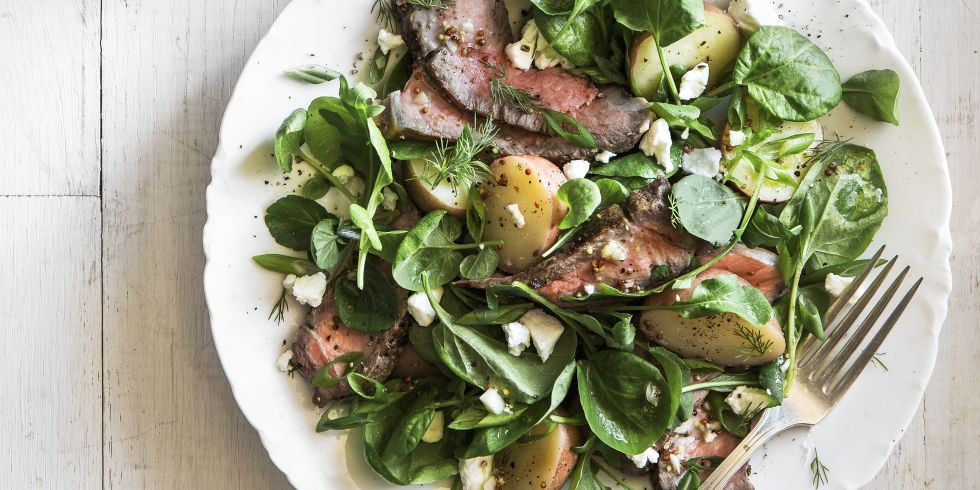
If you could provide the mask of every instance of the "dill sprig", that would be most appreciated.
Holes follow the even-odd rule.
[[[507,83],[505,70],[502,66],[496,66],[485,62],[483,63],[494,72],[494,76],[490,82],[490,90],[495,108],[506,105],[526,114],[540,111],[542,109],[538,102],[538,97],[529,93],[525,90],[512,86]]]
[[[883,352],[881,352],[876,354],[872,357],[871,362],[872,364],[886,371],[890,371],[889,370],[888,366],[882,361],[881,357],[887,354]]]
[[[375,14],[378,21],[381,25],[389,29],[393,28],[394,22],[394,9],[392,4],[392,0],[375,0],[373,6],[372,4],[371,12]]]
[[[272,319],[274,318],[277,323],[282,323],[285,317],[285,313],[290,308],[287,299],[287,289],[283,287],[280,297],[274,305],[270,312],[268,319]]]
[[[734,333],[736,336],[745,341],[743,354],[747,357],[758,356],[764,356],[773,345],[773,341],[766,338],[760,329],[756,330],[743,325],[739,324]]]
[[[810,468],[813,475],[812,483],[815,488],[819,488],[822,484],[827,484],[829,480],[828,475],[829,469],[819,460],[819,456],[816,450],[814,452],[814,457],[810,464]]]
[[[473,184],[478,184],[491,176],[490,168],[476,157],[493,147],[498,131],[496,126],[488,120],[475,129],[467,123],[454,145],[445,140],[441,140],[437,143],[435,153],[426,159],[426,163],[435,171],[423,176],[425,182],[434,188],[445,180],[449,182],[456,188],[468,188]]]

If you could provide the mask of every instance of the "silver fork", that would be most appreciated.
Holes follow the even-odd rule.
[[[876,324],[909,272],[909,267],[905,267],[889,286],[861,323],[857,321],[898,261],[898,255],[887,263],[868,288],[845,314],[846,306],[875,268],[884,251],[884,245],[876,253],[868,265],[828,310],[826,321],[828,327],[826,340],[822,343],[811,339],[803,347],[798,360],[798,375],[782,405],[763,411],[754,427],[737,447],[713,472],[701,486],[700,490],[722,490],[729,480],[749,459],[752,453],[777,434],[790,428],[815,425],[823,419],[843,396],[871,360],[902,314],[923,281],[920,277],[894,308],[883,323],[876,329]],[[872,334],[871,339],[853,362],[848,363],[864,342]],[[856,325],[856,330],[848,335]]]

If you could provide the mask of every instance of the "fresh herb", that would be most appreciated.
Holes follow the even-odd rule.
[[[323,271],[314,263],[305,259],[290,256],[275,254],[267,254],[253,257],[253,260],[262,267],[268,270],[285,274],[293,274],[299,276],[311,275]]]
[[[295,79],[313,84],[320,84],[335,80],[343,74],[323,65],[313,64],[308,65],[300,66],[286,71],[285,74],[290,77]]]
[[[659,102],[655,102],[650,104],[651,109],[656,113],[659,118],[665,119],[670,126],[688,128],[701,135],[708,140],[713,141],[717,138],[712,129],[699,120],[702,111],[697,107],[693,105],[676,105]]]
[[[445,140],[441,140],[436,144],[434,152],[425,157],[427,163],[433,171],[434,177],[424,182],[434,188],[445,180],[453,184],[454,188],[468,188],[475,184],[479,184],[490,177],[491,173],[488,166],[477,158],[481,154],[492,148],[499,132],[492,122],[488,120],[475,130],[470,125],[466,124],[454,145]]]
[[[734,82],[747,88],[748,93],[762,108],[785,121],[810,121],[822,116],[838,105],[841,99],[841,84],[839,74],[826,54],[806,37],[792,29],[780,26],[763,26],[750,37],[737,58],[734,74]]]
[[[354,330],[372,333],[380,332],[390,329],[399,319],[399,298],[391,282],[377,266],[367,265],[365,272],[365,281],[362,289],[358,290],[355,285],[343,280],[336,282],[333,299],[337,308],[338,314],[343,324]]]
[[[601,203],[602,197],[599,187],[593,181],[586,179],[572,179],[563,184],[557,192],[557,198],[568,207],[568,212],[559,224],[559,229],[564,230],[580,225],[589,219]]]
[[[463,259],[462,251],[471,249],[490,248],[499,245],[500,241],[463,244],[454,243],[462,235],[462,227],[457,219],[440,210],[430,213],[421,219],[416,225],[404,238],[398,248],[392,264],[392,274],[398,285],[411,291],[422,291],[422,275],[427,275],[430,283],[435,287],[448,283],[458,276]]]
[[[268,317],[270,320],[274,318],[277,323],[282,323],[284,319],[285,313],[290,308],[287,299],[287,291],[284,286],[277,301],[272,308]]]
[[[383,52],[381,48],[377,47],[367,65],[367,76],[369,83],[376,84],[384,78],[392,52],[390,49],[387,53]]]
[[[668,398],[670,388],[659,370],[653,365],[632,353],[620,351],[600,351],[588,360],[578,361],[578,390],[583,411],[591,429],[602,442],[616,450],[628,455],[639,454],[652,446],[663,434],[676,413],[677,406],[672,404]]]
[[[743,341],[742,346],[743,351],[742,355],[746,358],[764,356],[769,352],[773,345],[773,341],[766,336],[762,329],[749,327],[743,324],[737,324],[732,334]]]
[[[375,14],[378,21],[381,25],[391,29],[394,24],[394,11],[393,0],[375,0],[370,11]]]
[[[871,363],[877,367],[886,371],[890,371],[888,367],[881,358],[888,353],[883,352],[879,352],[872,356]]]
[[[892,70],[871,70],[856,75],[843,84],[843,101],[858,112],[879,121],[899,125],[898,112],[898,97],[901,83],[898,74]]]
[[[819,488],[820,486],[829,482],[828,474],[829,470],[820,460],[816,449],[814,452],[814,456],[810,464],[810,468],[812,473],[812,483],[815,488]]]
[[[289,195],[278,200],[269,207],[266,212],[265,221],[270,233],[277,243],[286,247],[299,251],[305,251],[309,249],[313,228],[322,220],[328,217],[327,211],[318,203],[309,199],[294,195]]]
[[[716,246],[724,245],[730,241],[742,218],[744,205],[742,199],[728,187],[710,178],[698,175],[689,175],[674,185],[671,192],[672,203],[676,211],[676,216],[680,225],[691,234]]]
[[[293,162],[294,155],[300,154],[303,136],[303,130],[307,121],[307,111],[303,109],[297,109],[288,116],[282,123],[277,131],[275,140],[274,151],[276,160],[281,169],[285,172],[291,171]]]

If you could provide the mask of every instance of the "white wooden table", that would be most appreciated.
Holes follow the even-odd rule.
[[[221,115],[246,58],[288,0],[2,0],[0,4],[0,157],[0,315],[0,488],[288,488],[286,480],[269,461],[258,439],[237,409],[212,345],[202,288],[201,228],[205,220],[204,194]],[[980,109],[980,5],[974,0],[872,0],[922,80],[944,135],[955,194],[953,232],[957,245],[953,259],[955,287],[935,375],[919,414],[878,479],[870,489],[980,488],[980,385],[973,371],[980,356],[980,196],[976,154]]]

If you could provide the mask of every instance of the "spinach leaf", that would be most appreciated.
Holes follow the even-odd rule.
[[[665,377],[668,388],[666,395],[668,401],[673,410],[674,415],[668,427],[675,427],[683,423],[694,413],[694,400],[693,393],[682,393],[683,386],[689,383],[691,379],[691,371],[676,354],[660,346],[652,346],[647,348],[654,362],[659,366]]]
[[[655,158],[647,156],[641,152],[636,152],[611,160],[609,163],[593,167],[589,173],[595,175],[610,177],[631,177],[642,178],[651,180],[667,176],[664,168],[657,163]]]
[[[568,212],[559,224],[559,229],[564,230],[582,224],[590,218],[599,205],[602,199],[599,187],[589,179],[573,179],[568,181],[560,187],[557,193],[557,198],[568,206]]]
[[[609,48],[600,20],[590,13],[582,14],[582,10],[574,11],[569,15],[550,15],[539,9],[535,9],[534,16],[535,22],[541,33],[553,49],[576,66],[588,66],[594,64],[595,56],[605,56]],[[599,0],[578,0],[575,8],[580,8],[585,4],[597,2]]]
[[[462,254],[454,248],[454,243],[461,233],[459,222],[442,210],[426,214],[404,238],[396,253],[392,271],[395,281],[402,287],[411,291],[423,291],[421,275],[426,273],[432,286],[436,287],[452,281],[459,274],[459,267],[463,259]]]
[[[464,454],[464,458],[469,458],[494,454],[502,450],[522,438],[556,409],[566,397],[575,373],[575,363],[571,359],[559,373],[552,383],[549,397],[542,399],[523,410],[514,420],[506,424],[487,428],[478,431]]]
[[[520,303],[518,304],[498,305],[497,307],[491,308],[487,307],[473,310],[457,318],[456,323],[463,326],[496,325],[501,325],[517,321],[526,313],[535,306],[529,303]]]
[[[321,221],[313,228],[311,238],[311,247],[317,266],[325,270],[332,269],[338,262],[340,255],[338,243],[339,238],[336,233],[338,224],[338,221],[334,219],[326,219]]]
[[[257,264],[266,269],[274,272],[278,272],[286,274],[293,274],[299,276],[311,275],[322,271],[317,265],[306,259],[276,254],[254,256],[253,259]]]
[[[454,430],[472,430],[500,426],[511,422],[523,413],[527,406],[521,405],[515,405],[512,409],[510,413],[506,412],[499,414],[494,414],[490,413],[479,404],[473,404],[454,416],[452,421],[447,427]]]
[[[313,84],[320,84],[334,80],[342,76],[340,73],[324,65],[314,64],[310,64],[293,68],[286,71],[285,74],[290,77],[295,79]]]
[[[495,272],[499,263],[499,254],[495,247],[485,246],[475,254],[464,257],[460,264],[459,272],[462,277],[470,280],[487,278]]]
[[[842,92],[839,74],[826,54],[803,35],[790,28],[779,26],[763,26],[751,36],[737,58],[734,74],[734,82],[747,88],[749,95],[767,111],[784,120],[793,121],[810,121],[822,116],[839,104]]]
[[[777,217],[771,214],[764,207],[757,207],[742,238],[745,245],[751,248],[757,248],[761,246],[767,246],[774,247],[783,241],[788,240],[799,234],[803,227],[799,226],[790,229]]]
[[[339,316],[345,325],[355,330],[366,332],[381,332],[389,329],[398,321],[400,307],[397,294],[392,284],[377,266],[369,265],[365,270],[365,280],[363,289],[359,290],[347,281],[343,280],[337,281],[334,292],[334,300],[337,307]]]
[[[487,210],[485,202],[479,192],[470,192],[469,197],[469,205],[466,211],[466,224],[468,232],[475,242],[482,241],[486,226],[487,218]]]
[[[898,114],[898,98],[900,87],[900,79],[897,73],[892,70],[871,70],[856,75],[843,84],[843,101],[858,112],[879,121],[899,125]]]
[[[288,116],[279,127],[276,134],[274,149],[275,158],[280,168],[286,173],[292,170],[293,156],[299,154],[303,141],[303,131],[307,121],[307,112],[303,109],[297,109]]]
[[[561,15],[570,14],[575,5],[576,0],[531,0],[531,3],[539,9],[550,15]]]
[[[854,277],[860,274],[866,268],[870,261],[868,260],[855,260],[826,267],[807,273],[801,278],[800,285],[802,287],[814,285],[823,285],[827,276],[830,274],[846,277]],[[888,262],[885,259],[880,259],[876,267],[880,267]]]
[[[614,449],[629,455],[639,454],[653,445],[663,434],[677,410],[664,396],[670,396],[667,382],[656,367],[634,354],[621,351],[600,351],[589,360],[578,361],[578,390],[583,411],[590,428],[602,442]]]
[[[736,193],[726,186],[710,178],[698,175],[689,175],[674,185],[671,193],[677,220],[683,228],[693,235],[717,246],[727,244],[740,224],[743,212],[743,202]]]
[[[766,390],[777,402],[782,403],[784,396],[784,373],[782,369],[782,365],[785,360],[784,358],[779,358],[761,366],[759,373],[759,382],[762,388]]]
[[[887,206],[888,201],[887,188],[875,154],[871,149],[845,143],[830,150],[815,162],[801,182],[797,191],[780,214],[780,219],[787,227],[800,226],[805,206],[812,210],[812,228],[806,237],[807,246],[803,260],[812,270],[854,260],[867,248],[888,213]]]
[[[646,1],[624,0],[612,0],[611,4],[616,20],[621,24],[634,31],[651,33],[659,46],[668,46],[686,36],[705,23],[704,3],[700,0],[650,0]]]
[[[701,282],[692,293],[691,298],[687,301],[678,302],[668,305],[645,307],[651,309],[674,311],[685,318],[701,318],[724,313],[733,313],[741,317],[754,325],[764,325],[771,319],[774,313],[772,307],[761,291],[752,286],[739,284],[737,275],[731,274],[724,274]]]
[[[313,228],[322,220],[329,216],[326,210],[317,201],[294,195],[288,195],[275,202],[267,209],[265,221],[270,233],[277,243],[286,247],[299,251],[309,250]]]

